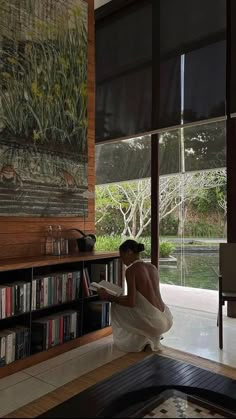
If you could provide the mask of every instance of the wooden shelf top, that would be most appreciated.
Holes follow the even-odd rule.
[[[112,258],[119,257],[119,252],[105,252],[95,251],[93,252],[81,252],[76,255],[60,256],[46,256],[26,258],[4,259],[0,259],[0,272],[12,270],[32,268],[39,267],[68,263],[97,260],[108,258]]]

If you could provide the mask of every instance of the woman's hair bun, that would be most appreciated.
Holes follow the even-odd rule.
[[[137,248],[138,252],[141,252],[145,250],[145,247],[143,243],[138,243]]]

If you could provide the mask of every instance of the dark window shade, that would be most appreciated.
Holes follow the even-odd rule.
[[[106,139],[123,138],[141,132],[149,131],[151,126],[151,100],[152,82],[151,67],[149,67],[133,72],[103,83],[97,86],[96,95],[96,137],[97,141]]]
[[[100,13],[96,22],[96,142],[113,139],[135,136],[158,129],[179,125],[181,121],[181,85],[180,64],[181,54],[186,54],[185,81],[185,103],[184,122],[193,122],[199,120],[225,115],[225,42],[224,44],[226,20],[225,0],[160,0],[160,15],[157,6],[157,0],[127,0],[127,4],[122,0],[115,0],[115,10],[106,15],[105,10],[111,11],[113,1],[103,7],[102,19]],[[157,39],[159,33],[160,45],[153,45]],[[118,4],[123,5],[119,10]],[[156,74],[160,75],[159,80]]]
[[[184,95],[184,123],[207,119],[225,115],[225,97],[226,87],[225,83],[226,79],[226,41],[221,41],[191,52],[185,55],[185,72]]]
[[[96,25],[96,142],[110,139],[121,138],[138,134],[151,130],[152,88],[152,70],[151,66],[152,52],[152,6],[151,1],[144,0],[137,2],[128,2],[127,6],[98,21]]]
[[[98,22],[96,26],[96,79],[98,84],[105,80],[109,80],[119,76],[126,72],[139,67],[151,61],[152,57],[152,27],[151,23],[152,15],[152,11],[151,2],[142,1],[136,5],[136,3],[126,7],[124,13],[122,10],[104,21]]]
[[[159,92],[156,93],[160,95],[160,103],[158,111],[159,111],[158,126],[153,126],[153,129],[169,127],[181,124],[181,73],[180,75],[181,66],[180,68],[181,62],[180,57],[174,57],[174,58],[164,61],[160,63],[160,83]],[[154,88],[153,93],[154,95]]]
[[[179,55],[193,50],[225,38],[226,22],[226,0],[160,0],[160,42],[161,56],[168,56]]]

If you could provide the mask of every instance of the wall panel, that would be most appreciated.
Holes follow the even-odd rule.
[[[5,216],[0,218],[0,258],[7,258],[36,256],[40,254],[42,250],[42,244],[44,241],[47,228],[49,224],[55,225],[60,224],[63,231],[73,228],[77,228],[84,229],[88,232],[94,232],[94,199],[88,199],[88,214],[86,218],[82,217],[68,217],[64,218],[58,217],[54,218],[12,217]],[[86,0],[88,3],[88,76],[88,187],[89,191],[94,191],[95,178],[94,157],[94,127],[95,107],[94,109],[95,98],[94,85],[95,87],[94,74],[94,0]]]

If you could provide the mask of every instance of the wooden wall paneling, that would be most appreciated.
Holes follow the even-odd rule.
[[[27,217],[0,217],[0,259],[4,258],[27,257],[36,256],[40,255],[42,248],[42,244],[45,240],[47,225],[51,224],[55,225],[60,223],[63,231],[73,228],[78,228],[85,229],[86,232],[94,232],[95,226],[95,199],[89,199],[88,206],[88,217],[70,217],[41,218]],[[94,35],[94,0],[85,0],[88,4],[88,183],[89,191],[94,192],[95,184],[95,165],[94,161],[95,149],[95,60]]]

